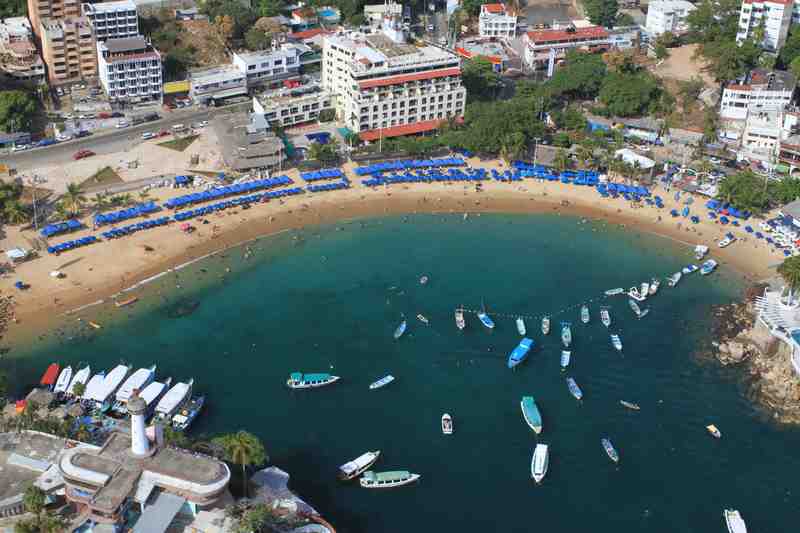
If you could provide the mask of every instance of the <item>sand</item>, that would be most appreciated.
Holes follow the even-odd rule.
[[[671,217],[668,211],[684,207],[674,202],[672,194],[663,190],[655,191],[665,200],[665,209],[658,210],[652,207],[633,207],[623,199],[603,199],[593,188],[527,179],[522,182],[484,182],[481,193],[472,183],[395,185],[373,189],[362,186],[348,164],[346,168],[355,186],[348,190],[310,194],[254,205],[249,209],[233,209],[208,216],[209,225],[196,219],[190,222],[197,230],[190,234],[183,233],[177,223],[67,252],[58,256],[43,253],[40,257],[17,266],[16,272],[0,280],[0,291],[15,298],[16,323],[10,324],[10,333],[15,328],[44,330],[55,317],[110,297],[157,274],[222,249],[283,230],[350,219],[391,214],[424,213],[504,212],[513,213],[560,212],[621,224],[681,241],[692,247],[696,244],[707,244],[717,260],[755,281],[769,276],[783,259],[763,242],[751,237],[742,239],[725,249],[718,249],[716,243],[730,229],[702,216],[700,224],[691,224],[688,219]],[[22,235],[11,227],[3,243],[10,248],[12,242],[22,245],[33,237],[29,231]],[[153,192],[157,202],[192,191],[185,189],[161,189]],[[501,162],[469,160],[472,167],[509,168]],[[101,232],[85,230],[53,241],[59,242]],[[19,291],[12,286],[17,279],[31,285],[29,290]],[[698,214],[705,199],[696,196],[692,211]],[[63,272],[65,277],[57,280],[49,275],[54,269]],[[296,170],[287,174],[300,183]],[[91,226],[90,216],[82,221]]]

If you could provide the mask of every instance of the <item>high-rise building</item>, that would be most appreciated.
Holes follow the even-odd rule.
[[[163,86],[162,79],[162,63],[160,55],[143,36],[138,35],[134,37],[111,39],[97,42],[98,72],[100,82],[111,101],[139,102],[144,101],[161,100]]]
[[[45,18],[40,21],[40,34],[42,58],[47,66],[47,75],[49,83],[58,84],[67,83],[81,79],[92,78],[97,75],[97,65],[94,33],[91,26],[85,17],[69,17],[57,19]]]
[[[96,40],[101,41],[111,38],[118,38],[133,37],[139,35],[138,16],[136,5],[132,0],[117,1],[91,4],[87,3],[82,3],[82,13],[87,18],[94,29]]]
[[[27,0],[28,14],[31,24],[32,30],[38,38],[41,38],[41,21],[46,18],[57,19],[80,16],[80,0]]]
[[[786,40],[792,19],[793,5],[793,0],[744,0],[740,11],[739,28],[736,39],[740,43],[755,36],[763,27],[763,38],[760,44],[765,50],[776,53],[781,49]]]
[[[686,0],[655,0],[648,5],[648,9],[645,28],[651,37],[656,37],[668,32],[678,35],[685,33],[688,28],[686,22],[689,13],[696,9],[695,5]]]

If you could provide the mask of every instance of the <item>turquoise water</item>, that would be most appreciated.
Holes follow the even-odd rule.
[[[422,215],[351,222],[266,238],[252,245],[252,256],[239,248],[163,279],[131,310],[98,309],[91,318],[104,323],[104,330],[87,332],[75,323],[5,361],[20,383],[33,382],[51,360],[109,368],[122,358],[140,367],[158,362],[160,376],[192,377],[209,396],[210,407],[194,429],[197,434],[248,429],[263,438],[273,463],[292,473],[292,486],[343,533],[504,531],[700,533],[723,532],[722,508],[739,508],[752,532],[789,531],[796,524],[800,434],[766,424],[744,397],[738,369],[725,369],[694,354],[707,339],[710,306],[737,298],[742,287],[737,277],[723,268],[709,277],[687,276],[675,290],[665,286],[642,306],[651,308],[649,317],[636,321],[624,297],[602,299],[603,291],[670,274],[692,259],[685,245],[599,223],[582,224],[573,217],[492,215],[470,217]],[[335,482],[335,468],[365,451],[382,449],[379,470],[406,469],[422,474],[419,485],[382,493]],[[530,458],[537,439],[522,420],[518,401],[526,394],[535,396],[545,423],[539,441],[551,445],[550,470],[541,487],[530,480]],[[284,384],[289,372],[330,371],[343,377],[339,384],[317,391],[289,391]],[[507,355],[519,341],[513,317],[524,313],[535,346],[528,359],[513,372],[506,368]],[[478,310],[483,300],[498,327],[489,333],[471,313],[463,333],[454,328],[453,309],[459,305]],[[573,322],[572,362],[568,373],[559,370],[558,321]],[[611,305],[612,327],[625,344],[622,355],[613,350],[598,315],[600,304]],[[599,442],[608,435],[622,456],[617,467],[608,461]],[[565,376],[573,376],[585,392],[580,404],[568,394]],[[456,434],[445,438],[440,432],[441,413],[453,414]],[[368,391],[369,383],[390,372],[398,379],[380,391]],[[548,338],[540,334],[538,316],[553,313],[553,330]],[[410,320],[407,334],[396,342],[391,335],[404,314]],[[579,305],[591,299],[592,323],[579,324]],[[193,314],[174,319],[176,307],[201,302]],[[722,440],[711,439],[703,427],[712,422],[722,429]],[[638,413],[620,407],[621,398],[642,405]],[[431,321],[428,327],[413,318],[420,312]],[[424,286],[417,281],[425,273],[431,280]]]

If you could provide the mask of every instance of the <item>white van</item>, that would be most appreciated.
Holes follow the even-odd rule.
[[[172,126],[173,133],[174,132],[182,132],[186,130],[187,129],[185,125],[183,124],[176,124]]]

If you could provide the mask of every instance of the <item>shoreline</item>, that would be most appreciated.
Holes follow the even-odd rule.
[[[407,185],[370,189],[357,182],[349,189],[253,205],[247,211],[240,208],[207,216],[208,226],[195,219],[196,232],[185,236],[174,224],[73,251],[62,257],[47,255],[18,266],[16,275],[32,285],[32,290],[14,293],[16,320],[6,333],[6,344],[13,343],[25,330],[42,332],[58,317],[75,314],[136,290],[171,273],[235,247],[284,232],[318,225],[351,222],[366,218],[418,214],[504,213],[515,214],[561,214],[602,221],[639,232],[660,236],[689,247],[699,244],[712,245],[728,228],[706,220],[694,225],[682,218],[674,219],[668,213],[675,203],[672,198],[665,198],[665,208],[661,210],[647,207],[632,208],[622,199],[603,199],[592,189],[528,180],[521,182],[505,183],[491,182],[483,184],[483,191],[477,192],[472,185],[439,183]],[[738,242],[726,249],[714,249],[712,255],[750,282],[759,281],[770,275],[769,261],[780,260],[763,244]],[[62,270],[67,276],[66,280],[55,280],[47,274],[53,270]],[[0,279],[0,287],[14,292],[12,278]],[[761,253],[746,253],[743,246]],[[94,267],[102,270],[99,276],[94,273]],[[84,230],[74,237],[92,233]]]

